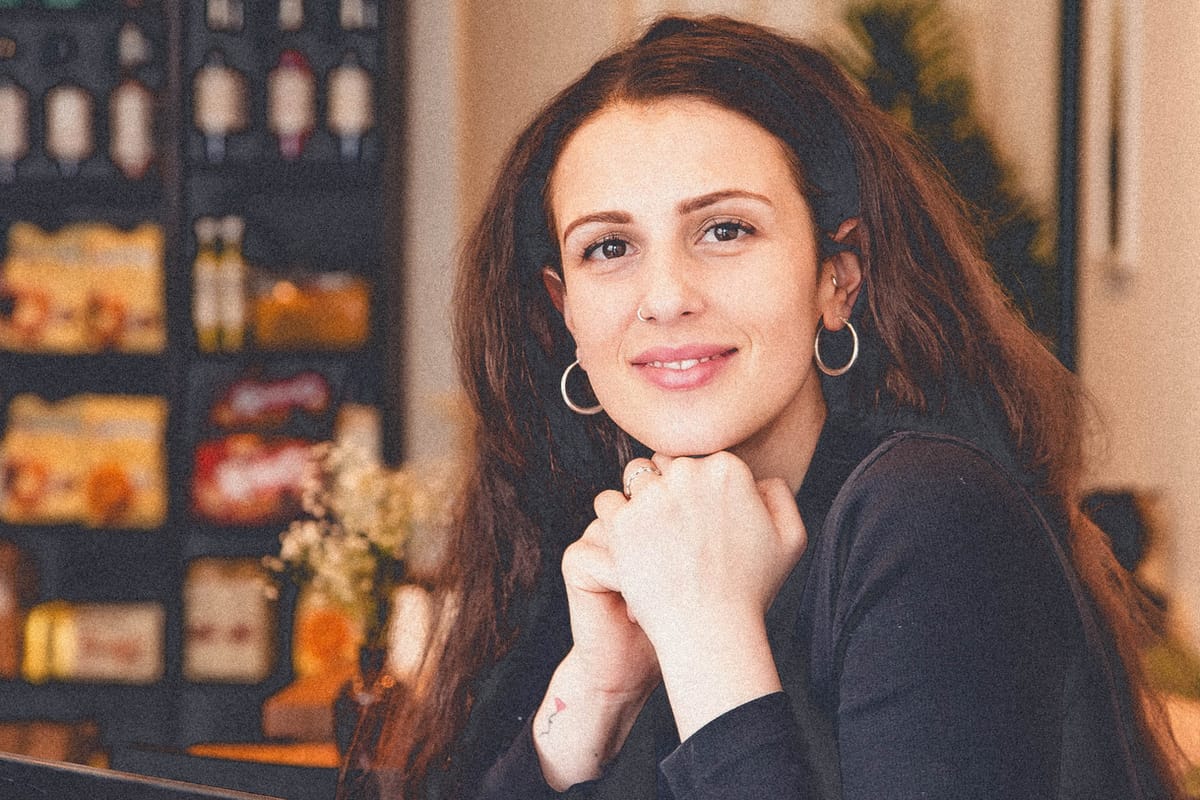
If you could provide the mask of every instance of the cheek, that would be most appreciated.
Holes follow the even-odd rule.
[[[620,336],[620,327],[615,314],[603,304],[585,302],[574,304],[568,303],[564,304],[564,320],[575,341],[578,358],[585,371],[602,364],[605,356],[619,346]]]

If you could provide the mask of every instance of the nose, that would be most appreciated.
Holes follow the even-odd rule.
[[[641,321],[663,323],[699,312],[703,309],[703,297],[699,287],[696,266],[682,248],[661,248],[643,258],[643,289],[640,303],[637,307],[637,316]]]

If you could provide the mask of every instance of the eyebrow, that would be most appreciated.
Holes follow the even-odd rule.
[[[754,200],[773,207],[771,200],[765,195],[743,190],[730,189],[716,191],[681,201],[676,205],[677,214],[684,215],[692,213],[727,199],[737,198]],[[576,219],[566,227],[562,235],[562,240],[566,242],[573,230],[582,225],[596,222],[614,224],[629,224],[632,220],[631,214],[620,211],[606,211],[587,214]]]
[[[680,202],[677,206],[677,212],[682,215],[689,214],[724,200],[735,198],[756,200],[770,206],[774,205],[767,196],[744,190],[729,189],[716,191]]]
[[[627,224],[632,221],[631,215],[625,212],[615,211],[606,211],[587,214],[572,221],[565,229],[561,237],[564,242],[568,239],[573,230],[582,225],[595,222],[615,224]]]

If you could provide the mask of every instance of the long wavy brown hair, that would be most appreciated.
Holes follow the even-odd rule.
[[[620,469],[637,446],[604,415],[583,418],[567,411],[559,396],[558,378],[574,357],[574,344],[543,288],[540,271],[560,259],[546,200],[547,183],[564,143],[592,114],[616,102],[645,102],[678,95],[700,98],[752,118],[791,147],[797,181],[811,202],[820,200],[804,158],[822,145],[806,121],[816,107],[838,120],[856,166],[865,301],[856,308],[854,322],[871,357],[840,380],[834,413],[938,415],[967,393],[992,413],[1019,467],[1070,522],[1070,552],[1078,573],[1106,619],[1136,698],[1149,701],[1137,655],[1145,629],[1137,596],[1100,533],[1077,509],[1085,405],[1076,380],[1024,324],[983,259],[972,212],[959,200],[942,171],[900,125],[878,109],[825,55],[792,39],[757,26],[719,17],[659,19],[639,40],[607,57],[551,101],[516,140],[465,251],[455,293],[456,343],[461,379],[476,422],[469,480],[438,587],[454,612],[418,686],[388,703],[378,735],[363,736],[343,782],[343,797],[357,796],[383,776],[388,797],[425,797],[428,783],[441,780],[443,796],[457,796],[450,759],[454,744],[465,728],[481,680],[519,637],[522,614],[539,580],[553,582],[561,550],[587,526],[595,493],[619,485]],[[1169,735],[1150,702],[1136,702],[1136,717],[1165,782],[1173,784]]]

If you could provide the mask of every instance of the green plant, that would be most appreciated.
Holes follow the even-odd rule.
[[[833,54],[862,82],[875,103],[907,124],[945,168],[957,190],[979,212],[984,230],[984,252],[1000,280],[1033,329],[1052,340],[1058,328],[1060,286],[1055,262],[1043,245],[1046,222],[1016,186],[1010,166],[1003,162],[991,138],[976,115],[971,83],[957,56],[962,51],[960,37],[938,0],[876,0],[851,7],[845,16],[856,45]]]

